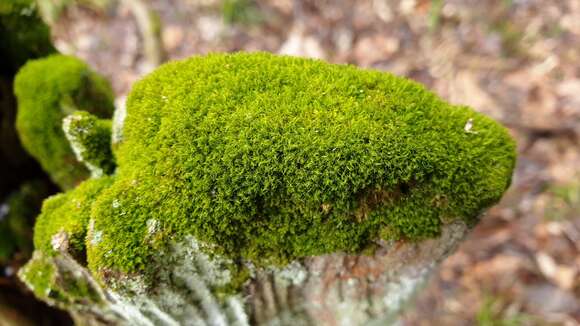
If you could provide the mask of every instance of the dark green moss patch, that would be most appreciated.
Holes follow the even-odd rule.
[[[82,180],[88,177],[89,173],[83,164],[77,161],[62,129],[63,118],[68,115],[78,110],[87,111],[101,118],[110,118],[114,109],[112,92],[107,82],[101,77],[89,69],[85,63],[73,57],[58,55],[54,55],[46,58],[28,62],[18,73],[15,80],[15,92],[18,102],[18,108],[16,124],[19,135],[23,145],[28,152],[41,163],[42,167],[61,188],[66,189],[72,188]]]
[[[250,260],[258,265],[281,264],[300,257],[340,251],[360,253],[378,238],[418,240],[437,236],[444,221],[459,219],[472,224],[484,209],[498,201],[509,185],[515,159],[514,142],[504,128],[492,120],[466,107],[447,104],[419,84],[387,73],[299,58],[240,53],[227,55],[217,54],[166,64],[135,85],[128,99],[123,139],[115,149],[118,168],[113,182],[98,193],[89,212],[100,240],[88,246],[89,265],[93,271],[110,270],[129,272],[146,270],[150,258],[163,244],[190,234],[200,241],[212,244],[215,252],[237,260]],[[51,221],[49,231],[39,222],[37,246],[43,247],[60,225],[66,225],[67,217],[61,222]],[[80,188],[69,194],[56,197],[46,203],[46,210],[74,205],[69,197],[76,197]],[[466,131],[465,126],[470,119],[474,126]]]
[[[50,191],[50,187],[43,181],[37,180],[24,183],[18,190],[10,194],[4,202],[0,204],[0,265],[11,258],[17,252],[23,257],[28,257],[32,252],[32,228],[34,220],[40,209],[43,199],[49,195]]]

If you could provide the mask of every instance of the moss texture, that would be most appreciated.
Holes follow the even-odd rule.
[[[339,251],[358,253],[368,248],[378,238],[414,241],[437,236],[443,223],[458,219],[474,224],[483,209],[497,202],[510,183],[515,160],[515,145],[507,130],[489,118],[466,107],[447,104],[419,84],[387,73],[305,59],[260,53],[250,54],[211,54],[166,64],[136,84],[129,97],[122,141],[115,148],[117,173],[106,181],[88,181],[72,192],[52,198],[45,205],[36,230],[35,246],[48,250],[50,238],[61,228],[73,223],[79,247],[89,216],[94,222],[87,248],[89,267],[96,273],[113,270],[125,272],[146,271],[148,259],[164,244],[188,234],[211,245],[212,251],[235,260],[250,260],[258,265],[281,264],[297,258]],[[75,207],[74,200],[89,190],[91,200],[84,201],[82,217],[70,210]],[[473,128],[465,128],[469,120]]]
[[[84,111],[78,111],[66,117],[63,121],[63,129],[68,140],[79,161],[84,163],[90,170],[92,176],[97,177],[114,172],[115,166],[111,145],[112,122],[108,119],[100,119]]]
[[[54,261],[52,257],[37,253],[19,272],[21,278],[28,284],[32,285],[31,289],[38,298],[61,307],[69,307],[74,304],[88,304],[89,302],[93,304],[99,304],[101,299],[89,282],[81,275],[65,268]]]
[[[49,256],[56,253],[53,247],[52,240],[54,236],[60,232],[65,232],[68,240],[68,251],[75,257],[80,258],[81,263],[84,259],[85,253],[85,242],[87,227],[89,223],[92,204],[101,191],[112,183],[111,177],[102,177],[88,180],[77,187],[74,191],[58,194],[51,197],[44,201],[41,213],[37,219],[34,232],[34,244],[36,249]]]
[[[27,283],[33,285],[31,289],[39,299],[47,299],[49,296],[54,283],[55,271],[55,266],[48,261],[41,255],[37,255],[27,263],[20,271]]]
[[[55,51],[51,44],[49,31],[46,25],[38,18],[34,0],[0,0],[0,127],[0,198],[4,199],[9,193],[18,188],[23,181],[42,177],[41,169],[24,150],[21,145],[14,125],[16,117],[16,101],[13,94],[13,79],[16,72],[27,60],[49,55]]]
[[[62,189],[70,189],[89,176],[89,172],[83,164],[77,161],[69,143],[66,138],[62,129],[63,118],[68,115],[78,110],[87,111],[100,118],[111,118],[114,109],[112,92],[108,83],[101,77],[92,71],[85,63],[73,57],[60,55],[54,55],[46,58],[30,61],[18,72],[15,81],[15,92],[18,102],[18,112],[16,122],[17,129],[23,145],[28,152],[40,163],[43,168]]]

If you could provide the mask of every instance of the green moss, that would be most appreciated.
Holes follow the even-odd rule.
[[[62,123],[65,116],[79,110],[87,111],[100,118],[110,118],[114,109],[111,88],[106,81],[91,70],[81,61],[73,57],[56,55],[45,58],[28,62],[18,73],[15,80],[15,92],[18,102],[18,112],[16,122],[17,129],[23,145],[28,152],[41,163],[42,167],[61,188],[70,189],[88,176],[89,172],[83,164],[76,161],[75,156],[62,130]]]
[[[123,139],[115,149],[118,168],[110,186],[104,186],[95,198],[90,211],[99,240],[88,246],[89,267],[96,272],[112,269],[125,272],[144,271],[151,257],[164,243],[188,235],[212,245],[213,251],[237,261],[249,260],[258,265],[281,264],[300,257],[340,251],[360,253],[382,235],[390,239],[415,241],[439,235],[441,224],[458,219],[473,225],[481,211],[498,201],[510,183],[515,157],[515,146],[506,129],[490,119],[466,107],[447,104],[419,84],[387,73],[299,58],[276,56],[264,53],[218,55],[192,58],[164,65],[135,85],[128,99]],[[70,193],[53,198],[45,206],[46,211],[72,204],[69,197],[77,197],[82,187]],[[44,248],[57,227],[46,233],[41,225],[37,245]],[[59,226],[57,218],[70,210],[64,208],[50,223]],[[156,220],[155,236],[148,226],[151,220]],[[465,130],[466,123],[471,120],[474,127]]]
[[[60,282],[53,283],[55,293],[54,297],[66,306],[71,304],[80,302],[84,303],[89,302],[98,304],[103,301],[92,285],[84,277],[80,277],[71,271],[63,271],[60,276],[61,278]]]
[[[69,252],[74,256],[83,260],[85,253],[85,240],[90,217],[91,207],[95,199],[101,191],[112,183],[111,177],[102,177],[89,180],[83,183],[73,191],[67,193],[55,195],[45,200],[40,214],[37,219],[34,232],[34,244],[36,249],[41,251],[50,256],[55,253],[51,243],[54,236],[60,232],[64,231],[68,237]]]
[[[18,190],[10,194],[4,202],[0,206],[0,265],[10,258],[17,252],[23,257],[28,257],[32,251],[32,230],[34,222],[34,218],[38,215],[43,200],[50,192],[50,188],[45,182],[37,180],[24,183]]]
[[[30,287],[37,297],[48,302],[50,302],[62,307],[69,307],[71,304],[92,302],[97,304],[101,302],[101,298],[94,288],[82,274],[77,274],[63,267],[61,270],[57,270],[58,263],[56,262],[54,257],[44,255],[36,252],[34,257],[20,270],[19,275]]]
[[[17,248],[16,241],[9,227],[8,223],[4,223],[3,221],[0,221],[0,264],[4,264],[7,260],[11,258],[12,254],[16,251]]]
[[[3,75],[12,76],[20,66],[22,66],[28,59],[41,57],[49,54],[55,52],[50,39],[50,32],[48,28],[41,20],[37,14],[36,8],[34,0],[2,0],[0,3],[0,41],[0,54],[2,54],[2,65],[0,65],[0,71]]]
[[[38,255],[32,259],[23,267],[19,273],[24,281],[31,285],[32,290],[38,298],[48,298],[51,294],[52,285],[54,284],[55,268],[53,264],[52,264],[40,255]]]
[[[64,118],[63,125],[63,129],[68,140],[79,161],[84,163],[94,176],[98,177],[104,174],[110,174],[114,171],[115,165],[111,145],[111,130],[112,124],[111,120],[105,119],[100,119],[84,111],[78,111]]]
[[[24,150],[21,145],[15,128],[16,106],[16,100],[13,94],[13,81],[16,71],[28,60],[48,55],[55,51],[51,44],[48,27],[37,17],[34,0],[0,0],[0,198],[4,199],[9,193],[18,188],[23,181],[41,176],[40,169]]]

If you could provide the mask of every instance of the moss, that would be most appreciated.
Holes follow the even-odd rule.
[[[259,266],[284,263],[302,257],[340,251],[359,253],[382,235],[390,239],[416,241],[438,235],[442,224],[452,218],[474,224],[482,210],[498,201],[510,183],[515,157],[515,146],[506,129],[490,119],[466,107],[447,104],[419,84],[387,73],[299,58],[276,56],[264,53],[248,54],[209,55],[166,64],[135,85],[128,99],[123,139],[115,148],[117,171],[110,186],[104,185],[94,199],[89,213],[100,239],[88,246],[89,267],[96,273],[111,269],[124,272],[151,271],[148,261],[163,244],[190,234],[202,242],[212,244],[212,251],[236,261],[249,260]],[[67,219],[68,207],[57,213],[55,208],[70,206],[85,184],[72,192],[53,198],[46,203],[44,212],[55,211],[48,232],[41,215],[36,246],[47,249],[50,237]],[[149,241],[148,221],[156,219],[156,241]],[[464,128],[468,120],[474,125],[469,131]]]
[[[54,297],[66,306],[71,304],[80,302],[84,303],[89,302],[98,304],[103,301],[92,285],[84,278],[74,274],[72,271],[67,271],[61,273],[59,282],[54,282],[53,285],[55,289],[54,292],[58,295],[54,295]]]
[[[0,65],[0,72],[6,76],[12,76],[20,66],[22,66],[28,59],[41,57],[49,54],[55,52],[50,39],[50,32],[47,26],[42,22],[37,13],[36,8],[35,1],[31,0],[2,0],[0,3],[0,40],[0,52],[2,55],[2,65]]]
[[[17,252],[23,257],[29,257],[32,251],[32,231],[34,219],[39,212],[43,200],[50,192],[50,187],[43,181],[38,180],[26,182],[20,188],[20,189],[10,194],[0,207],[0,264],[11,258]]]
[[[43,257],[41,255],[37,255],[24,266],[19,273],[26,283],[32,285],[31,289],[38,298],[46,299],[50,296],[53,287],[55,274],[55,266]]]
[[[0,132],[0,198],[4,199],[9,193],[18,188],[22,181],[41,177],[42,173],[40,168],[21,146],[15,129],[16,103],[13,93],[13,79],[16,72],[27,60],[49,55],[55,51],[51,44],[48,27],[42,23],[36,14],[35,2],[31,0],[0,0],[0,7]]]
[[[21,279],[25,281],[38,298],[62,307],[69,307],[71,304],[92,302],[97,304],[103,301],[101,298],[86,278],[82,275],[66,269],[57,270],[58,264],[53,257],[47,256],[37,252],[34,257],[23,267],[19,273]]]
[[[18,73],[15,80],[15,92],[18,102],[18,112],[16,122],[17,129],[23,145],[28,152],[41,163],[42,167],[61,188],[70,189],[88,176],[89,172],[83,164],[76,161],[75,156],[62,130],[62,121],[65,116],[79,110],[87,111],[100,118],[108,118],[112,116],[113,108],[113,98],[111,89],[107,82],[91,70],[80,60],[69,56],[55,55],[45,58],[28,62]]]
[[[63,127],[66,136],[71,146],[77,157],[78,161],[83,162],[95,177],[99,177],[105,174],[111,174],[114,170],[115,166],[111,146],[111,130],[112,124],[111,120],[105,119],[100,119],[84,111],[78,111],[64,118]]]
[[[85,240],[90,217],[91,207],[95,199],[103,189],[110,185],[112,181],[111,177],[106,177],[91,179],[83,183],[73,191],[67,193],[55,195],[45,200],[40,214],[37,219],[34,232],[34,244],[36,249],[41,251],[48,255],[52,255],[56,253],[52,245],[52,238],[60,232],[65,232],[68,240],[69,252],[83,262],[85,254]]]
[[[231,263],[226,268],[230,271],[231,279],[225,285],[214,287],[213,291],[220,300],[226,300],[229,296],[234,295],[247,283],[247,281],[251,279],[251,271],[247,267],[242,264],[235,264]]]

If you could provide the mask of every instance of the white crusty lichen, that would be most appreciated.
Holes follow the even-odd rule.
[[[273,268],[272,271],[275,276],[278,280],[278,282],[287,282],[288,285],[299,286],[303,284],[306,279],[308,275],[308,271],[304,265],[298,261],[294,261],[282,268]]]
[[[113,114],[112,125],[112,141],[113,147],[120,143],[123,139],[123,131],[124,121],[126,117],[126,97],[121,97],[115,100],[115,109]]]
[[[90,172],[92,177],[101,177],[104,173],[103,169],[90,162],[86,160],[87,149],[78,135],[87,134],[93,126],[91,123],[83,127],[72,127],[78,122],[82,121],[82,116],[72,114],[67,116],[63,120],[63,125],[62,125],[64,133],[78,161],[84,164]]]

